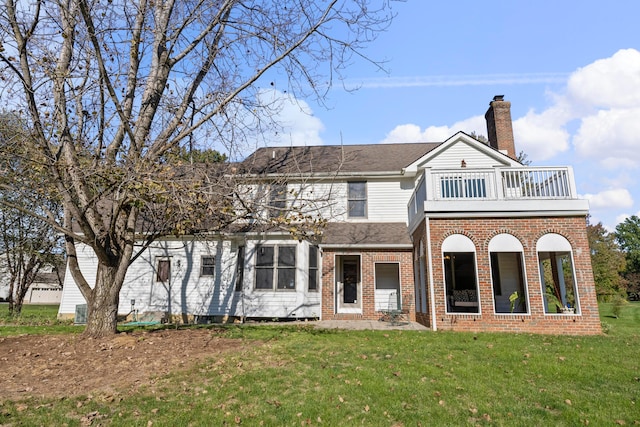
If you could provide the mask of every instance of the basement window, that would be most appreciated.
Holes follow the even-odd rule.
[[[446,305],[447,312],[452,313],[479,313],[479,294],[476,266],[476,255],[475,246],[469,238],[461,234],[457,234],[448,237],[442,244],[445,285]]]

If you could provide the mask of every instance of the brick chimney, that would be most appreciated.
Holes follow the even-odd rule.
[[[485,115],[488,137],[490,146],[499,150],[515,160],[516,157],[515,146],[514,141],[510,109],[511,103],[508,101],[504,101],[504,95],[496,95],[490,103],[490,106]]]

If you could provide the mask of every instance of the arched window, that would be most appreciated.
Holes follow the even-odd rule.
[[[558,234],[551,233],[543,236],[539,239],[536,246],[538,257],[544,303],[545,313],[573,314],[577,312],[579,307],[574,270],[571,244],[566,238]]]
[[[524,274],[523,254],[524,250],[520,241],[512,235],[508,234],[499,234],[492,238],[489,244],[489,249],[494,301],[494,308],[496,313],[526,313],[528,310],[528,301],[525,283]]]
[[[463,235],[457,234],[446,238],[442,245],[443,258],[444,262],[445,289],[447,308],[447,312],[456,313],[479,313],[479,306],[478,283],[476,269],[475,245],[469,238]]]

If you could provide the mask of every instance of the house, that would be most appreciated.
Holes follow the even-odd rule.
[[[61,303],[63,277],[64,271],[62,263],[54,265],[50,264],[44,265],[37,274],[34,281],[27,289],[23,303],[26,304],[50,304],[52,305]],[[6,262],[4,259],[0,261],[0,301],[7,301],[9,297],[10,286],[9,281],[9,273],[6,267]]]
[[[586,232],[587,200],[579,200],[571,167],[529,167],[517,161],[511,122],[510,103],[499,96],[492,100],[486,115],[489,140],[486,144],[460,131],[443,142],[427,143],[261,148],[236,167],[246,182],[247,192],[264,199],[264,208],[259,215],[293,224],[287,212],[326,223],[316,234],[296,236],[280,228],[252,228],[250,223],[229,232],[160,239],[130,266],[120,297],[120,314],[135,313],[180,317],[185,321],[259,318],[269,319],[379,319],[389,308],[404,308],[409,319],[437,330],[496,331],[545,333],[596,334],[601,332]],[[59,316],[71,316],[84,299],[67,273]],[[88,248],[81,248],[78,261],[90,284],[95,278],[96,259]]]

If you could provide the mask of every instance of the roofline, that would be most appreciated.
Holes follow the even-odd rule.
[[[332,249],[396,249],[413,249],[413,244],[332,244],[321,244],[317,245],[321,248]]]

